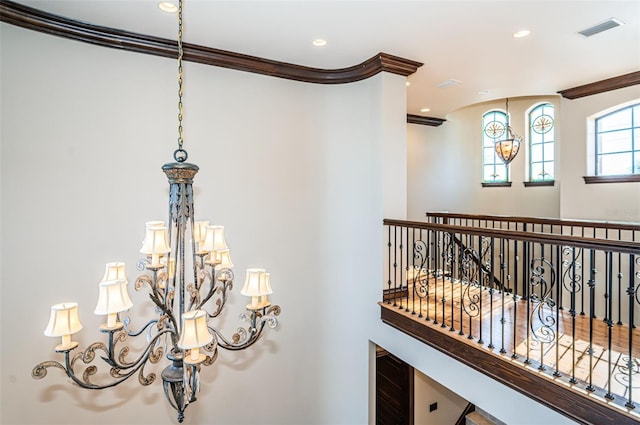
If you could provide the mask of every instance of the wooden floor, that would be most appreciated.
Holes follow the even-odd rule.
[[[603,394],[611,395],[622,405],[632,401],[636,406],[634,411],[640,411],[640,329],[631,329],[627,326],[614,324],[610,329],[601,317],[591,319],[586,315],[571,316],[568,311],[544,306],[541,315],[535,307],[541,305],[506,293],[451,282],[448,278],[440,278],[428,284],[429,294],[422,298],[417,296],[412,287],[401,296],[390,299],[380,305],[402,311],[414,320],[439,329],[452,337],[493,352],[512,362],[516,359],[522,365],[547,374],[567,384],[585,388],[591,385],[603,390]],[[632,337],[632,353],[629,352],[629,341]],[[588,352],[591,340],[592,353]]]

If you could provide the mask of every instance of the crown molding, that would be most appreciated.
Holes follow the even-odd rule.
[[[559,91],[558,92],[563,97],[569,99],[575,99],[614,90],[640,84],[640,71],[630,73],[580,86]]]
[[[383,71],[404,76],[411,75],[424,64],[384,53],[380,53],[361,63],[350,67],[338,69],[319,69],[247,55],[183,42],[183,60],[292,80],[321,84],[340,84],[363,80]],[[7,0],[1,0],[0,5],[0,21],[47,34],[101,46],[171,58],[177,58],[178,52],[177,41],[87,23],[52,14]]]
[[[445,119],[416,115],[411,114],[407,114],[407,123],[410,123],[424,125],[437,127],[447,120]]]

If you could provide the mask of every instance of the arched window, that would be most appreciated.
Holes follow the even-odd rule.
[[[553,105],[549,103],[543,103],[533,108],[528,114],[529,126],[529,181],[533,182],[540,181],[554,181],[554,144],[555,140],[554,109]]]
[[[483,133],[482,156],[483,171],[482,178],[483,183],[489,183],[508,182],[508,167],[498,156],[495,149],[495,142],[505,139],[506,135],[507,116],[503,111],[494,110],[485,113],[482,117]]]
[[[640,174],[640,102],[621,108],[595,119],[595,172],[596,176],[625,175]]]

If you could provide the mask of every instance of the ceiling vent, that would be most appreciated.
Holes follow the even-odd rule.
[[[585,37],[589,37],[594,35],[611,29],[625,24],[621,21],[612,17],[611,19],[601,23],[585,29],[578,32]]]
[[[445,88],[460,84],[462,82],[461,81],[453,79],[449,79],[437,84],[438,89],[439,88]]]

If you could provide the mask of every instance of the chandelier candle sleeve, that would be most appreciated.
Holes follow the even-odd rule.
[[[152,256],[150,267],[154,268],[162,266],[160,262],[160,256],[164,255],[170,252],[170,248],[169,248],[167,228],[162,221],[151,221],[146,223],[146,233],[142,248],[140,250],[141,253]]]
[[[45,336],[52,337],[62,337],[62,343],[56,347],[56,351],[61,351],[74,348],[78,344],[71,341],[71,335],[77,333],[83,328],[79,320],[78,309],[78,304],[74,302],[66,302],[51,306],[51,313],[49,322],[44,332]]]

